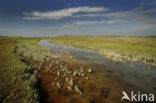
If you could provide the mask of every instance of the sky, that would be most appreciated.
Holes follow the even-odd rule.
[[[108,36],[112,35],[131,36],[156,36],[156,0],[0,0],[0,35],[7,36],[47,36],[70,35],[93,35]]]

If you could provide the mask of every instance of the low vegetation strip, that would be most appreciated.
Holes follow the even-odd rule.
[[[107,58],[111,58],[113,60],[117,62],[122,62],[123,57],[124,58],[135,62],[138,61],[140,61],[148,65],[151,65],[156,66],[156,37],[129,37],[111,36],[60,36],[58,37],[53,37],[51,40],[51,42],[55,42],[62,43],[69,45],[77,46],[86,48],[93,49],[99,52],[99,54],[105,55]]]
[[[80,94],[82,94],[82,92],[80,91],[75,83],[72,82],[77,81],[79,81],[74,79],[77,77],[75,76],[79,76],[79,80],[80,78],[81,76],[81,80],[87,80],[89,77],[87,75],[92,72],[92,69],[88,67],[83,65],[79,65],[71,67],[71,64],[69,67],[69,64],[62,60],[61,60],[56,56],[52,54],[50,49],[46,47],[44,47],[35,43],[25,42],[26,43],[22,43],[18,45],[17,46],[17,52],[16,50],[17,55],[19,55],[22,61],[23,61],[27,64],[32,68],[34,69],[30,71],[37,73],[39,69],[43,69],[51,73],[51,77],[57,79],[59,80],[57,80],[52,82],[53,86],[55,86],[59,89],[63,87],[70,90],[74,89],[74,90]],[[66,87],[62,85],[66,84]]]
[[[0,46],[3,51],[0,51],[1,55],[0,56],[1,61],[0,62],[0,103],[39,103],[39,93],[37,85],[38,80],[38,76],[37,75],[40,70],[41,69],[46,70],[50,75],[49,80],[54,79],[47,85],[50,85],[53,90],[54,88],[54,94],[63,90],[73,93],[82,94],[82,86],[80,89],[79,83],[89,79],[89,73],[93,71],[89,68],[82,66],[77,66],[78,69],[72,69],[77,67],[75,66],[71,67],[66,63],[60,60],[54,55],[53,56],[50,49],[37,44],[37,42],[42,38],[28,38],[16,37],[18,38],[12,37],[0,37]],[[62,91],[62,95],[64,94]],[[83,69],[86,68],[86,70]],[[76,77],[79,76],[79,78]]]
[[[4,37],[0,37],[0,49],[1,47],[0,54],[0,103],[38,103],[38,98],[39,98],[37,89],[36,88],[36,84],[35,84],[37,79],[34,73],[30,72],[34,69],[32,67],[28,66],[23,62],[20,59],[18,54],[17,53],[17,46],[25,41],[29,42],[30,43],[34,43],[38,41],[38,39],[34,38],[26,38]]]

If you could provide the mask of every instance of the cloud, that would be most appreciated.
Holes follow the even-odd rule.
[[[84,14],[73,16],[74,17],[109,17],[107,18],[115,17],[119,17],[117,18],[122,17],[132,17],[137,16],[141,15],[139,16],[144,15],[145,16],[149,14],[156,13],[156,8],[151,8],[153,9],[143,10],[133,9],[128,11],[118,12],[112,12],[101,14],[96,14],[98,13],[94,14]]]
[[[63,25],[63,28],[70,28],[74,26],[87,25],[100,24],[107,24],[120,23],[125,23],[125,21],[123,20],[103,20],[99,21],[77,21],[70,24]]]
[[[107,18],[111,19],[111,18],[115,19],[113,18],[118,19],[126,19],[124,20],[128,19],[133,21],[136,22],[156,23],[156,17],[155,19],[156,14],[155,16],[156,12],[156,0],[155,1],[155,2],[152,0],[150,1],[142,2],[139,6],[133,9],[125,11],[121,11],[111,12],[111,11],[104,13],[92,13],[82,14],[71,16],[77,18],[84,17],[88,17],[93,18],[100,17],[104,19]]]
[[[43,12],[35,11],[28,13],[22,13],[26,16],[23,17],[23,19],[28,20],[34,20],[49,19],[55,19],[55,20],[64,18],[65,17],[69,17],[73,16],[73,14],[82,12],[85,13],[101,12],[102,11],[109,11],[109,10],[108,8],[100,7],[93,7],[83,6],[85,7],[81,7],[69,8],[60,10],[54,11]]]
[[[152,16],[154,15],[152,14],[156,14],[156,0],[149,0],[151,1],[146,0],[148,1],[143,1],[139,6],[133,9],[125,11],[120,11],[112,12],[109,8],[99,7],[87,7],[89,6],[80,7],[68,8],[60,10],[52,11],[42,12],[36,11],[25,13],[23,13],[24,15],[23,19],[26,20],[40,20],[47,19],[58,20],[66,17],[81,18],[85,17],[88,18],[94,18],[99,17],[105,19],[105,18],[114,19],[121,19],[130,20],[132,22],[155,23],[156,23],[156,18]],[[107,11],[109,12],[104,12]],[[84,14],[81,14],[82,13]]]
[[[56,34],[75,34],[86,34],[104,34],[108,35],[111,34],[132,35],[130,34],[139,35],[155,35],[156,29],[156,2],[151,2],[152,0],[149,2],[146,0],[146,2],[142,2],[140,5],[135,8],[125,11],[115,11],[108,9],[110,8],[96,7],[86,7],[88,6],[82,7],[76,7],[53,11],[48,11],[44,12],[36,11],[24,13],[24,15],[23,19],[28,20],[35,20],[50,19],[55,20],[62,19],[66,17],[70,17],[72,19],[71,20],[63,22],[60,23],[59,26],[54,29],[49,28],[49,29],[43,30],[39,29],[42,33],[47,31],[51,31]],[[110,25],[109,27],[109,24],[115,24],[118,23],[118,25]],[[62,25],[61,32],[60,30],[60,26]],[[89,28],[90,30],[89,31],[85,28]],[[105,24],[103,25],[101,27],[101,24]],[[56,26],[55,24],[54,27]],[[88,25],[93,25],[91,26]]]
[[[76,25],[80,25],[93,24],[111,24],[116,22],[112,20],[108,21],[110,20],[103,20],[101,21],[79,21],[75,22]]]

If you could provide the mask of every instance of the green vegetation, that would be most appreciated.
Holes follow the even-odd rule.
[[[0,54],[0,103],[38,103],[38,98],[39,98],[37,89],[36,87],[37,79],[36,75],[39,69],[41,68],[45,61],[47,61],[53,56],[48,48],[43,47],[37,44],[37,42],[41,39],[48,39],[46,38],[35,38],[13,37],[0,37],[0,49],[1,47]],[[55,42],[63,43],[76,46],[88,48],[96,50],[101,54],[105,55],[106,57],[111,58],[115,61],[121,61],[120,58],[122,57],[134,61],[141,60],[146,64],[151,64],[155,66],[156,66],[156,37],[112,37],[92,36],[62,36],[58,37],[55,37],[50,41]],[[26,66],[26,63],[30,63],[28,64]]]
[[[33,74],[28,71],[31,71],[32,67],[28,66],[23,62],[22,62],[16,52],[17,50],[17,45],[21,44],[24,42],[30,43],[28,44],[30,45],[34,44],[40,39],[38,38],[33,38],[11,37],[0,37],[0,49],[1,47],[0,54],[0,103],[38,103],[38,93],[34,83],[35,82],[37,81],[36,75]]]
[[[53,40],[55,40],[60,41],[64,43],[73,45],[77,46],[93,48],[102,49],[117,50],[115,51],[124,52],[135,53],[147,55],[156,56],[156,37],[117,37],[108,37],[100,36],[102,37],[94,36],[62,36],[58,37],[54,37]]]
[[[127,54],[128,55],[135,55],[135,59],[137,55],[142,57],[140,59],[144,58],[148,58],[148,60],[152,58],[152,62],[156,57],[156,37],[135,37],[121,36],[123,37],[117,36],[61,36],[59,37],[55,37],[52,39],[52,43],[54,41],[56,42],[63,43],[75,46],[83,47],[92,49],[96,50],[100,53],[105,55],[112,54],[108,57],[115,55],[119,55],[121,56],[126,55],[125,58],[128,58]],[[146,61],[147,60],[143,61],[146,62]]]

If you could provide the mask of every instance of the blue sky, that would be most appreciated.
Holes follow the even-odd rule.
[[[156,35],[156,0],[0,0],[0,35],[11,36],[45,36],[68,35],[124,35],[137,35],[141,36],[148,35],[146,36],[152,35]]]

